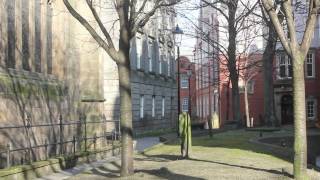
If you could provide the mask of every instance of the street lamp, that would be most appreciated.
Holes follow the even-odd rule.
[[[181,44],[183,32],[177,24],[175,28],[173,31],[173,33],[175,37],[175,43],[177,47],[177,73],[178,95],[178,115],[180,115],[181,110],[180,103],[181,105],[180,100],[180,49],[179,45]]]
[[[179,117],[181,110],[180,103],[181,105],[180,98],[180,49],[179,44],[180,44],[182,40],[182,36],[183,32],[179,27],[177,24],[176,26],[172,33],[173,33],[175,39],[175,43],[177,47],[177,74],[178,96],[178,111],[177,126],[177,134],[179,137]]]

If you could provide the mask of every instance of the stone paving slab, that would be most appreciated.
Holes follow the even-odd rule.
[[[71,177],[75,175],[79,174],[84,171],[86,171],[102,166],[103,164],[113,162],[120,159],[120,156],[115,156],[107,159],[101,160],[88,164],[83,164],[70,169],[67,169],[60,172],[49,175],[44,177],[38,178],[35,180],[63,180]]]

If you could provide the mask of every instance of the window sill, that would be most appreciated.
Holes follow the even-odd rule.
[[[144,72],[145,71],[141,68],[137,68],[136,70],[140,72]]]
[[[317,78],[314,76],[308,76],[310,77],[306,76],[305,79],[308,80],[315,80]]]

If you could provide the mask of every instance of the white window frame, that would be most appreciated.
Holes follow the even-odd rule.
[[[168,52],[167,65],[168,63],[168,74],[166,75],[171,76],[171,71],[170,73],[171,67],[171,59],[172,55],[170,49]]]
[[[159,48],[159,74],[162,74],[162,70],[163,56],[163,48],[161,45]]]
[[[152,98],[152,117],[155,117],[155,95],[153,95]]]
[[[144,95],[140,95],[140,119],[144,118]]]
[[[180,78],[180,85],[181,89],[188,89],[189,87],[189,80],[187,76],[183,76],[183,74]]]
[[[290,68],[289,67],[290,65],[292,69],[292,60],[290,60],[290,59],[286,54],[280,53],[277,55],[278,75],[277,74],[278,79],[292,79],[292,73],[290,78],[290,75],[289,77],[290,72]],[[285,76],[283,77],[281,77],[281,70],[280,66],[284,66],[285,68]],[[281,63],[281,57],[284,57],[284,63]]]
[[[310,52],[309,52],[306,57],[305,64],[305,76],[308,78],[314,78],[315,76],[315,57],[314,53]],[[312,67],[312,75],[309,76],[308,73],[308,65],[311,65]],[[309,55],[311,55],[311,59],[310,57]],[[309,61],[310,59],[311,61],[311,62]]]
[[[316,120],[317,118],[317,100],[314,98],[307,98],[306,103],[306,112],[307,120]],[[313,110],[313,116],[311,117],[309,117],[309,103],[313,103],[313,107],[312,112]]]
[[[153,70],[153,63],[152,65],[154,54],[154,41],[152,40],[150,40],[148,44],[148,53],[149,67],[149,72],[152,72]]]
[[[162,100],[162,114],[161,114],[163,118],[165,115],[165,98],[163,95]]]
[[[142,38],[138,37],[136,39],[136,53],[137,65],[137,69],[141,69],[141,63],[142,49],[143,49],[142,47],[143,45]]]
[[[181,105],[182,103],[182,111],[184,112],[188,112],[189,106],[189,98],[183,98]]]
[[[247,84],[247,90],[248,94],[254,94],[254,90],[255,82],[254,80],[250,80]]]

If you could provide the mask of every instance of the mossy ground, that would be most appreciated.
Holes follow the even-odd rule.
[[[199,137],[193,138],[193,145],[191,159],[179,160],[179,156],[180,148],[177,142],[165,145],[157,146],[148,150],[144,153],[135,155],[135,173],[133,176],[120,179],[219,179],[242,179],[246,180],[269,179],[292,179],[291,173],[285,173],[292,170],[292,163],[290,160],[280,156],[276,156],[277,153],[271,149],[265,150],[264,147],[247,142],[251,138],[260,136],[258,132],[248,132],[241,129],[236,131],[231,131],[219,134],[215,134],[213,138],[205,137]],[[83,173],[71,178],[72,179],[106,179],[119,178],[119,170],[120,166],[119,162],[113,162]],[[312,171],[312,179],[319,179],[319,173]]]

